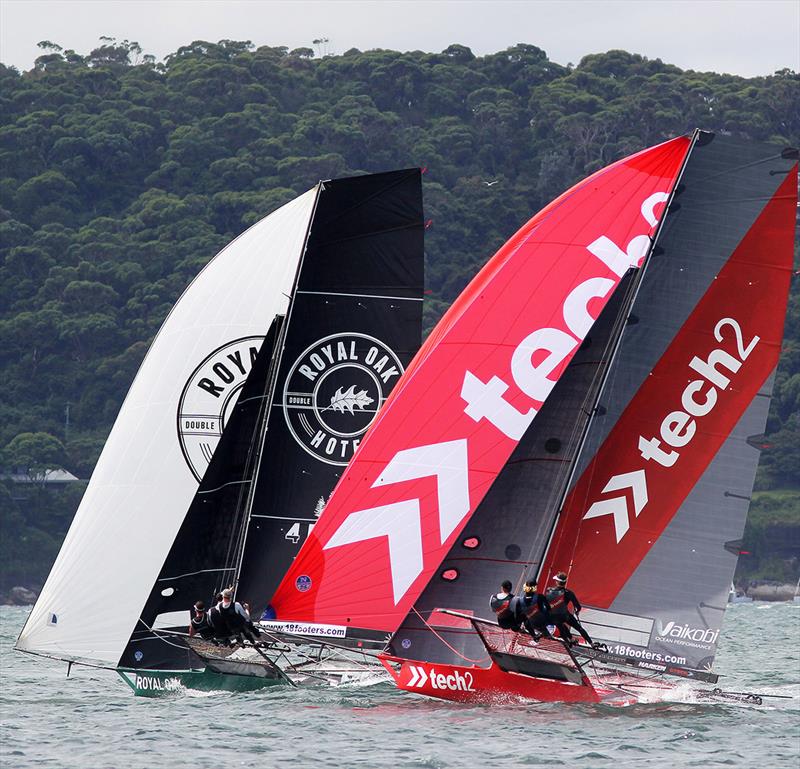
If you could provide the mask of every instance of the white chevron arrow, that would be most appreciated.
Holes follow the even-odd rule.
[[[467,452],[467,441],[463,439],[414,448],[401,451],[395,455],[378,478],[373,484],[372,488],[435,475],[437,479],[440,532],[440,540],[442,545],[469,511],[469,490],[467,480],[468,463]]]
[[[407,686],[412,687],[422,688],[427,681],[428,677],[424,669],[413,665],[409,665],[411,672],[411,679],[407,682]]]
[[[351,513],[333,535],[323,549],[327,550],[331,548],[384,536],[388,537],[389,555],[395,604],[396,605],[423,569],[423,561],[419,499],[399,502]]]
[[[323,548],[327,549],[384,536],[388,539],[390,567],[395,605],[399,603],[411,585],[423,570],[421,519],[419,499],[412,499],[350,513]],[[437,481],[440,542],[443,544],[469,512],[468,462],[466,438],[399,451],[372,485],[373,488],[435,475]]]
[[[612,515],[614,520],[616,540],[617,544],[627,532],[630,525],[628,498],[625,494],[596,502],[592,505],[584,516],[584,520],[600,517],[606,515]],[[636,471],[614,476],[609,481],[603,489],[603,493],[631,489],[633,499],[634,513],[637,517],[648,501],[645,472],[641,469]]]

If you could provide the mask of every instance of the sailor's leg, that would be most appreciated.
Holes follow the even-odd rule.
[[[558,618],[551,618],[551,623],[555,624],[560,636],[565,643],[570,644],[574,641],[564,618],[559,616]]]
[[[527,631],[535,640],[541,637],[542,634],[540,629],[537,624],[533,620],[529,618],[525,618],[523,623]]]
[[[551,622],[550,618],[546,618],[541,616],[537,619],[536,626],[538,630],[544,638],[552,639],[553,637],[549,630],[548,626]]]
[[[588,645],[593,645],[593,641],[588,634],[579,621],[576,617],[572,615],[568,615],[566,619],[566,623],[579,632]]]

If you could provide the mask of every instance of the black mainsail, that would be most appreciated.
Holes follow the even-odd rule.
[[[250,602],[256,619],[319,515],[340,474],[382,404],[420,344],[423,282],[423,225],[420,171],[407,170],[321,182],[286,317],[276,318],[260,351],[254,341],[252,368],[195,497],[118,664],[128,670],[182,670],[202,667],[202,663],[180,638],[159,631],[164,627],[186,630],[189,607],[198,599],[210,602],[223,587],[237,586],[237,599]]]

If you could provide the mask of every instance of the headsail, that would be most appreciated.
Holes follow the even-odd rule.
[[[650,248],[650,239],[688,149],[689,139],[678,138],[616,163],[574,187],[526,224],[491,260],[451,308],[416,357],[340,481],[322,517],[281,584],[273,601],[279,618],[325,622],[377,630],[396,629],[493,482],[628,268],[638,265]]]
[[[247,504],[258,461],[256,447],[266,411],[269,376],[284,318],[275,318],[262,343],[260,337],[251,341],[249,352],[252,362],[249,375],[226,421],[225,428],[198,489],[141,612],[131,637],[119,661],[120,667],[177,670],[203,667],[192,651],[177,638],[164,637],[163,629],[179,627],[184,632],[188,626],[189,609],[196,600],[210,601],[217,593],[234,582],[242,544],[241,540],[247,516]]]
[[[151,591],[133,636],[120,661],[121,667],[185,669],[193,654],[179,642],[150,631],[156,625],[184,626],[194,600],[210,601],[220,589],[237,583],[237,599],[249,601],[256,619],[316,521],[344,466],[420,344],[424,261],[421,175],[418,168],[322,182],[286,318],[276,319],[258,355],[213,459]]]
[[[226,418],[250,366],[247,350],[253,337],[263,337],[276,315],[285,312],[316,196],[311,190],[259,222],[221,251],[190,284],[161,327],[127,395],[54,566],[18,640],[17,649],[67,659],[115,666],[184,518]],[[176,431],[175,413],[182,415]]]
[[[669,657],[692,669],[710,666],[715,650],[757,466],[759,452],[748,439],[764,432],[773,375],[779,356],[792,266],[797,194],[797,155],[772,147],[707,136],[693,150],[632,311],[638,323],[626,327],[600,403],[602,408],[592,426],[543,571],[546,580],[561,568],[570,572],[570,585],[584,603],[594,607],[581,615],[591,634],[654,660]]]

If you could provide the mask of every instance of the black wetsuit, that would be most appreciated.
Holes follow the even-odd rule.
[[[543,636],[547,638],[552,637],[546,625],[552,624],[550,617],[550,606],[545,596],[540,593],[532,593],[519,596],[512,602],[512,610],[518,623],[523,624],[528,632],[534,637]]]
[[[251,622],[247,619],[246,613],[241,604],[232,601],[226,608],[221,601],[209,611],[209,619],[214,631],[214,635],[219,638],[243,635],[253,642],[258,634],[253,627]]]
[[[547,597],[551,607],[551,615],[564,640],[568,640],[572,637],[567,628],[561,629],[565,624],[578,631],[588,645],[594,645],[592,640],[577,618],[569,609],[569,603],[573,605],[575,613],[581,611],[581,605],[573,592],[565,587],[557,587],[548,590]]]
[[[190,612],[190,635],[198,635],[202,638],[208,640],[214,637],[214,630],[209,622],[208,615],[205,610],[199,611],[193,608]]]
[[[502,594],[506,597],[501,598],[499,594],[493,594],[490,600],[490,607],[496,614],[498,626],[504,629],[509,629],[518,630],[520,625],[513,612],[510,608],[510,604],[515,597],[512,592],[507,594]]]

